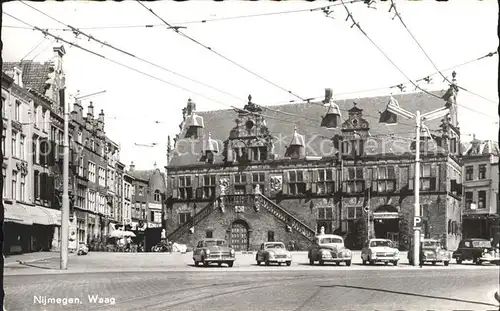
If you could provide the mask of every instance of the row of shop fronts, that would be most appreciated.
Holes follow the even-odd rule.
[[[30,205],[17,202],[4,202],[5,215],[4,222],[4,247],[3,251],[5,255],[30,252],[56,250],[59,248],[60,235],[61,215],[60,211],[36,205]]]

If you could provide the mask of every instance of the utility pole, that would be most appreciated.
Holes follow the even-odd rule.
[[[62,96],[59,100],[63,101],[64,117],[64,126],[63,149],[63,190],[62,199],[61,222],[61,237],[60,260],[60,270],[67,270],[68,255],[69,233],[69,215],[70,211],[69,204],[69,135],[69,109],[68,105],[65,100]]]
[[[414,215],[414,219],[420,219],[420,171],[420,145],[421,123],[422,123],[420,111],[417,109],[415,118],[416,122],[416,145],[415,168],[415,179],[414,183],[415,199]],[[420,222],[418,226],[414,226],[414,246],[413,250],[414,252],[413,257],[414,261],[414,265],[417,265],[420,257]]]
[[[64,98],[65,92],[64,93],[65,86],[63,86],[60,98],[63,104],[64,116],[63,154],[63,191],[62,198],[61,221],[61,236],[60,259],[60,270],[67,270],[69,238],[69,215],[70,211],[69,200],[69,158],[70,154],[69,143],[69,105]],[[85,96],[75,97],[75,100],[100,94],[106,92],[106,90],[91,94]]]

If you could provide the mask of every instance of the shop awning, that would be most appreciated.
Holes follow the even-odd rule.
[[[5,208],[5,222],[12,222],[27,225],[37,224],[42,225],[61,225],[61,215],[60,211],[46,208],[39,206],[33,206],[17,203],[12,205],[4,204]]]
[[[4,222],[9,222],[21,224],[26,225],[30,225],[34,224],[30,221],[28,214],[28,212],[26,208],[20,205],[16,204],[8,205],[10,204],[4,204],[5,211]]]

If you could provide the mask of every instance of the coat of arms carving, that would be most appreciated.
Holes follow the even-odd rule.
[[[282,190],[282,181],[283,177],[281,176],[276,175],[270,177],[270,188],[273,190],[278,192]]]

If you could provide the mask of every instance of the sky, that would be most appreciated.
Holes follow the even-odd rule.
[[[16,1],[2,4],[3,11],[33,26],[38,26],[63,39],[105,56],[105,59],[65,44],[64,68],[66,75],[67,93],[84,95],[106,90],[103,94],[82,101],[85,107],[92,101],[96,111],[104,110],[106,135],[121,145],[121,161],[127,165],[133,161],[137,169],[151,169],[155,162],[160,169],[166,165],[167,137],[177,135],[182,117],[181,111],[190,97],[197,105],[197,110],[229,109],[231,105],[243,108],[250,93],[254,102],[264,106],[301,100],[287,92],[288,90],[302,98],[322,97],[326,88],[332,88],[335,98],[356,98],[379,95],[399,94],[399,90],[390,86],[406,83],[406,92],[415,91],[404,75],[414,81],[433,74],[436,70],[393,12],[389,12],[390,2],[377,1],[375,10],[362,3],[346,4],[354,19],[371,40],[382,49],[404,74],[397,70],[370,41],[347,17],[346,11],[340,2],[270,1],[231,1],[147,2],[143,3],[168,23],[185,27],[181,31],[219,53],[271,82],[267,82],[180,35],[135,1],[115,2],[27,2],[31,6],[60,21],[63,25],[21,3]],[[447,2],[425,1],[396,1],[396,7],[406,25],[439,70],[443,70],[480,57],[497,50],[498,3],[493,0],[461,0]],[[455,69],[458,85],[487,99],[460,90],[458,95],[460,127],[463,141],[471,141],[473,132],[480,139],[498,140],[498,54]],[[24,59],[42,62],[53,57],[52,47],[62,44],[3,14],[2,19],[3,61],[18,61]],[[102,41],[156,65],[145,63],[80,35],[76,38],[64,25],[70,25]],[[431,83],[421,82],[420,86],[428,90],[449,88],[440,75],[435,74]],[[333,4],[329,18],[320,10],[309,10]],[[172,71],[220,90],[224,93],[175,75]],[[150,77],[120,66],[112,61],[143,71]],[[265,15],[254,17],[214,20],[255,14]],[[453,69],[442,72],[450,80]],[[286,11],[290,13],[270,14],[265,13]]]

